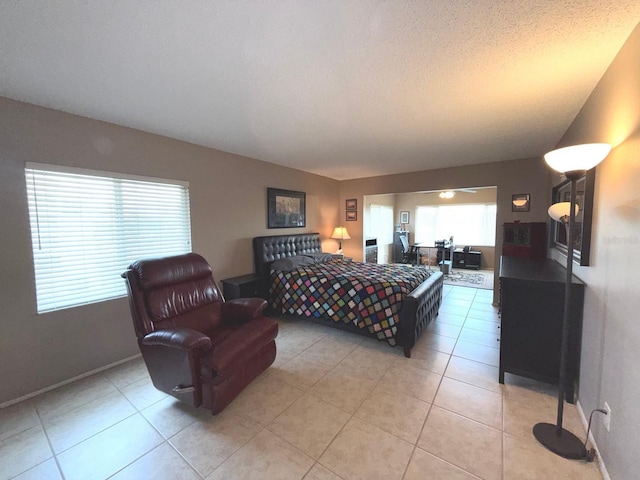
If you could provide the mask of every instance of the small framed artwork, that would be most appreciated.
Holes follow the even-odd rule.
[[[292,191],[272,188],[267,188],[267,192],[268,200],[267,204],[268,208],[268,228],[293,228],[306,226],[306,196],[305,192]]]
[[[357,199],[347,199],[346,202],[346,210],[349,211],[353,211],[357,210]]]
[[[409,215],[409,211],[401,211],[400,214],[400,223],[403,224],[408,224],[410,216]]]
[[[357,221],[357,211],[346,211],[346,221]]]
[[[512,212],[530,212],[530,194],[516,194],[512,196]]]

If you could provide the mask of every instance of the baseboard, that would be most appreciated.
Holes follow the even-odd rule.
[[[0,404],[0,409],[4,408],[9,406],[37,396],[41,394],[90,376],[96,374],[132,360],[141,357],[141,354],[137,354],[132,356],[107,365],[90,371],[58,383],[37,391]]]
[[[596,452],[595,458],[597,459],[600,471],[603,477],[603,480],[611,480],[603,460],[601,456],[594,437],[590,430],[588,440]],[[576,407],[578,412],[586,434],[588,427],[588,420],[584,413],[581,405],[579,401],[576,401]]]

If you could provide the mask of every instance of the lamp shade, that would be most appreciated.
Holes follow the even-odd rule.
[[[567,222],[570,214],[570,202],[560,202],[554,204],[549,207],[548,212],[549,216],[556,221],[561,222]],[[579,211],[579,207],[576,203],[574,210],[575,210],[575,215],[577,215]]]
[[[577,145],[561,148],[551,151],[544,156],[546,163],[555,170],[562,173],[574,171],[584,171],[589,170],[599,164],[609,153],[611,149],[611,145],[604,143],[587,144]]]
[[[344,227],[335,227],[335,228],[332,235],[331,236],[332,239],[336,239],[340,240],[349,239],[351,238],[346,228]]]

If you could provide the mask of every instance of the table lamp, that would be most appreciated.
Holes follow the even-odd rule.
[[[339,240],[339,248],[336,254],[342,254],[342,240],[346,240],[351,238],[346,228],[344,227],[335,227],[335,228],[332,235],[331,236],[332,239],[336,239]]]

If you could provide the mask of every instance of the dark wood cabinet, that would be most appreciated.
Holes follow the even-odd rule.
[[[226,300],[232,300],[238,298],[262,298],[268,300],[269,292],[269,277],[261,276],[254,274],[250,274],[248,275],[240,276],[222,280],[223,292]]]
[[[378,263],[378,254],[377,239],[365,239],[365,263]]]
[[[480,269],[481,261],[481,252],[477,251],[465,251],[462,249],[456,249],[453,254],[453,267],[456,268],[477,269],[476,270]]]
[[[501,329],[499,379],[500,383],[504,383],[504,376],[506,372],[554,384],[558,384],[560,365],[560,357],[565,287],[566,269],[552,259],[534,260],[523,258],[502,256],[500,270],[500,303]],[[570,309],[569,344],[569,353],[567,359],[567,381],[566,400],[573,403],[578,382],[581,344],[582,318],[585,284],[574,276],[572,284],[572,301]]]
[[[502,255],[519,257],[543,260],[546,256],[546,223],[542,222],[521,223],[517,222],[505,223],[503,226],[503,232]]]

